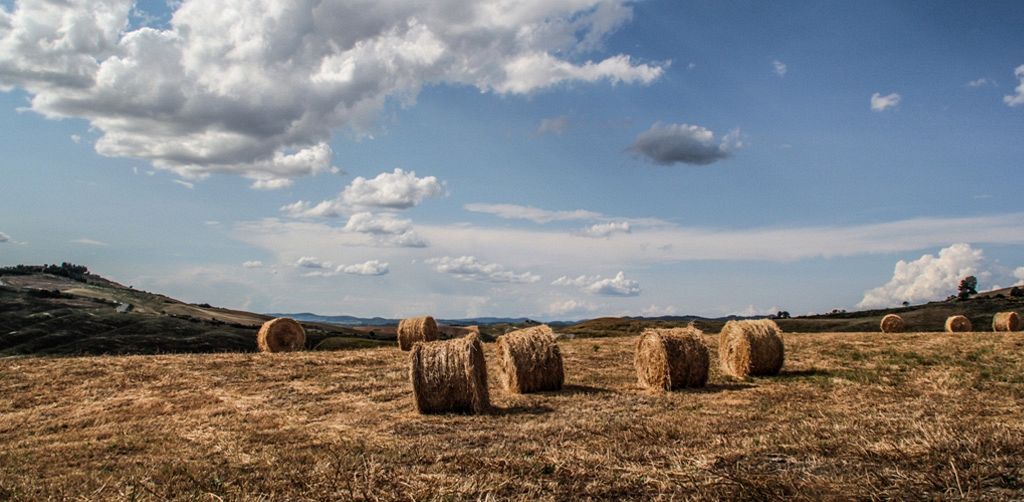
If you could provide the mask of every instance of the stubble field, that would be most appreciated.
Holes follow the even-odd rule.
[[[239,354],[0,359],[0,500],[372,500],[759,499],[785,497],[797,499],[938,498],[1008,499],[1024,497],[1024,333],[799,334],[785,334],[787,357],[781,376],[740,381],[721,376],[716,365],[716,336],[705,335],[714,362],[707,388],[663,394],[639,389],[632,362],[635,337],[559,341],[565,358],[566,388],[560,393],[510,395],[499,387],[491,343],[485,345],[494,413],[481,416],[416,414],[408,380],[408,354],[391,348],[265,355]]]

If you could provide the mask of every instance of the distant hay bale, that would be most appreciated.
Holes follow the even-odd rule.
[[[435,320],[429,316],[401,320],[397,329],[397,338],[399,346],[402,351],[409,351],[416,342],[437,340],[439,331]]]
[[[437,413],[454,412],[485,413],[490,407],[487,383],[486,365],[482,346],[477,335],[471,334],[463,338],[442,341],[418,342],[412,347],[410,374],[416,406],[420,413]]]
[[[757,320],[728,321],[722,329],[719,338],[719,355],[722,372],[742,379],[748,376],[773,375],[778,373],[784,362],[784,344],[779,327],[771,319]]]
[[[703,341],[701,330],[691,327],[666,329],[660,328],[646,329],[638,340],[634,357],[634,364],[640,386],[652,389],[672,390],[689,387],[702,387],[706,384],[710,362],[708,350]]]
[[[996,313],[993,319],[993,331],[1021,331],[1021,324],[1019,315],[1013,311]]]
[[[257,344],[259,352],[286,352],[303,350],[305,346],[305,331],[299,323],[289,318],[276,318],[264,323],[259,330],[257,338]]]
[[[966,316],[960,315],[955,315],[947,318],[945,322],[945,332],[967,332],[972,331],[972,325],[970,320]]]
[[[896,314],[887,314],[881,319],[880,328],[883,333],[899,333],[903,332],[905,328],[905,324],[902,318]]]
[[[498,362],[502,382],[506,390],[515,393],[525,393],[541,391],[556,391],[561,389],[564,381],[564,372],[562,356],[554,334],[548,325],[541,325],[510,332],[497,338]]]

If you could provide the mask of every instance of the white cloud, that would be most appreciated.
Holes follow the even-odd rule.
[[[332,171],[329,141],[334,131],[342,128],[367,137],[388,104],[412,105],[425,85],[467,85],[498,94],[525,94],[571,82],[649,83],[663,75],[663,65],[638,63],[623,53],[592,61],[580,56],[600,47],[605,37],[631,18],[632,10],[627,0],[578,0],[570,2],[507,2],[503,0],[455,0],[448,2],[337,2],[220,0],[169,2],[173,13],[160,29],[141,26],[149,23],[133,11],[132,0],[69,0],[61,2],[16,2],[13,7],[0,7],[0,89],[23,88],[31,97],[31,110],[50,118],[81,118],[101,134],[94,147],[101,155],[147,159],[153,166],[196,180],[214,173],[237,174],[254,180],[254,188],[264,189],[284,182],[268,181]]]
[[[554,316],[583,315],[597,311],[599,307],[589,302],[573,299],[565,299],[552,302],[547,309],[547,313]]]
[[[0,243],[6,243],[11,241],[11,238],[6,234],[2,232],[0,232]]]
[[[69,242],[83,245],[103,247],[110,246],[107,243],[100,241],[88,238],[82,238],[74,239]]]
[[[361,264],[345,265],[339,265],[335,272],[354,275],[371,276],[379,276],[389,273],[389,264],[386,262],[381,262],[377,260],[369,260]]]
[[[251,188],[257,190],[275,190],[289,187],[293,184],[293,180],[286,178],[268,178],[264,179],[257,179],[251,184]]]
[[[773,71],[777,76],[781,77],[785,76],[788,70],[786,64],[778,60],[774,60],[772,63],[773,67]]]
[[[734,315],[742,317],[750,317],[774,315],[775,314],[782,310],[782,308],[776,305],[767,308],[761,307],[757,307],[753,305],[748,305],[748,306],[738,311],[734,312],[730,315]]]
[[[897,261],[892,279],[883,286],[867,291],[857,308],[889,307],[899,305],[904,301],[917,302],[941,299],[956,292],[960,280],[969,275],[979,276],[980,280],[989,274],[981,268],[983,260],[983,251],[972,247],[965,243],[959,243],[940,250],[938,256],[927,254],[914,261]]]
[[[70,137],[72,141],[76,144],[80,144],[82,140],[81,136],[77,134],[72,134]]]
[[[508,270],[502,265],[494,263],[486,263],[479,260],[474,256],[466,256],[454,257],[444,256],[446,257],[428,259],[426,263],[434,265],[434,270],[441,273],[451,274],[462,280],[499,283],[533,283],[540,280],[540,276],[529,272],[516,273]]]
[[[262,268],[264,265],[262,261],[256,260],[250,260],[252,261],[247,261],[243,262],[242,267],[252,269],[257,268]]]
[[[1017,280],[1016,285],[1024,285],[1024,266],[1014,269],[1013,275]]]
[[[631,233],[631,226],[629,222],[609,222],[607,223],[603,223],[595,224],[582,230],[579,235],[597,238],[608,237],[615,233]]]
[[[896,92],[883,96],[876,92],[871,97],[871,110],[878,112],[886,111],[884,110],[895,107],[901,102],[901,95]]]
[[[645,317],[656,317],[677,315],[678,310],[673,306],[659,306],[653,304],[647,307],[646,307],[641,310],[641,315]]]
[[[604,216],[599,213],[580,209],[565,211],[555,211],[526,206],[511,204],[470,203],[465,205],[464,209],[473,212],[491,214],[506,219],[523,219],[543,224],[555,221],[586,220],[600,219]]]
[[[382,244],[391,245],[398,247],[425,247],[426,243],[412,228],[411,220],[399,218],[390,213],[384,213],[376,214],[368,212],[360,212],[352,215],[345,225],[344,230],[349,232],[369,234]]]
[[[970,81],[965,84],[968,87],[974,87],[997,86],[996,82],[991,79],[983,77]]]
[[[293,217],[336,217],[360,209],[402,210],[416,206],[426,199],[445,195],[444,184],[434,176],[418,177],[414,171],[406,172],[401,169],[396,169],[390,173],[381,173],[373,179],[357,177],[339,193],[335,199],[325,200],[315,204],[304,201],[300,201],[280,207],[280,210]]]
[[[638,281],[626,279],[623,272],[621,271],[613,278],[603,278],[600,276],[588,276],[582,275],[575,278],[571,278],[567,276],[561,276],[550,284],[557,286],[574,286],[590,294],[612,296],[637,296],[642,292]]]
[[[658,121],[646,131],[639,134],[630,148],[632,152],[660,165],[669,165],[680,163],[695,165],[707,165],[729,157],[733,148],[740,147],[738,130],[724,136],[722,141],[716,141],[714,133],[708,129],[697,125],[681,124],[664,124]]]
[[[536,131],[539,134],[549,134],[561,135],[569,128],[569,120],[567,116],[557,116],[559,117],[546,118],[542,119]]]
[[[178,179],[171,180],[171,181],[190,190],[194,190],[194,183]]]
[[[295,261],[295,266],[299,268],[316,269],[330,269],[334,266],[328,261],[323,261],[313,256],[303,256]]]
[[[1003,96],[1004,101],[1007,105],[1012,107],[1024,104],[1024,65],[1019,65],[1014,72],[1015,78],[1019,79],[1019,84],[1015,89],[1015,94]]]

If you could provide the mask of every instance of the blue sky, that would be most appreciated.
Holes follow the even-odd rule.
[[[962,275],[978,274],[983,289],[1024,282],[1024,214],[1019,207],[1024,106],[1024,6],[1017,2],[706,2],[582,0],[560,3],[451,2],[416,5],[404,2],[217,2],[101,2],[0,2],[0,149],[4,188],[0,203],[0,264],[74,261],[119,281],[192,301],[263,311],[395,316],[430,313],[441,316],[522,315],[546,319],[623,315],[766,313],[782,308],[799,313],[921,302],[948,296]]]

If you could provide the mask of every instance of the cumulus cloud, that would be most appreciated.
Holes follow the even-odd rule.
[[[901,99],[900,94],[894,92],[884,96],[877,92],[871,96],[871,110],[878,112],[886,111],[884,110],[895,107],[900,103]]]
[[[600,219],[603,215],[599,213],[580,209],[567,211],[559,210],[555,211],[513,204],[470,203],[465,205],[464,209],[473,212],[491,214],[504,219],[523,219],[543,224],[555,221],[586,220]]]
[[[637,296],[642,292],[638,281],[626,279],[623,272],[619,271],[615,277],[611,278],[604,278],[600,276],[588,276],[582,275],[572,279],[568,276],[562,276],[552,282],[552,285],[559,286],[571,286],[576,287],[588,293],[596,295],[615,296]]]
[[[525,94],[573,82],[650,83],[663,75],[663,65],[637,62],[623,53],[589,61],[583,52],[599,49],[602,41],[632,16],[628,0],[594,0],[508,3],[503,0],[455,0],[448,2],[391,2],[203,0],[168,2],[174,12],[160,28],[131,25],[133,0],[18,1],[12,7],[0,6],[0,89],[23,88],[31,97],[31,110],[50,118],[81,118],[101,134],[94,147],[101,155],[146,159],[156,167],[195,180],[215,173],[231,173],[251,178],[256,189],[281,188],[282,179],[333,171],[329,139],[337,128],[367,136],[387,104],[412,105],[424,85],[466,85],[497,94]]]
[[[723,137],[722,141],[716,141],[714,133],[708,129],[697,125],[681,124],[664,124],[658,121],[649,129],[639,134],[629,149],[634,153],[650,161],[660,165],[672,165],[678,163],[697,165],[707,165],[729,157],[733,149],[741,147],[738,131],[734,131]]]
[[[559,117],[546,118],[542,119],[536,131],[539,134],[549,134],[562,135],[568,128],[569,124],[569,120],[567,116],[557,116]]]
[[[368,212],[361,212],[351,215],[344,228],[345,231],[373,235],[378,242],[399,247],[426,247],[426,242],[413,230],[411,220],[399,218],[390,213],[382,213],[376,214]]]
[[[11,238],[6,234],[2,232],[0,232],[0,243],[4,243],[11,242]]]
[[[418,205],[425,199],[444,195],[445,191],[444,184],[433,176],[417,177],[415,171],[407,172],[396,168],[392,173],[381,173],[373,179],[357,177],[339,193],[337,197],[314,204],[302,200],[280,207],[282,211],[293,217],[337,217],[355,210],[365,209],[402,210]]]
[[[534,283],[540,280],[540,276],[529,272],[516,273],[509,270],[499,264],[482,262],[474,256],[466,256],[454,257],[445,256],[445,257],[428,259],[426,263],[434,265],[434,270],[441,273],[445,273],[453,275],[460,279],[470,281],[501,283]]]
[[[777,76],[781,77],[785,76],[788,70],[786,64],[778,60],[774,60],[772,64],[773,66],[773,71]]]
[[[264,265],[262,261],[256,260],[244,261],[242,265],[245,268],[253,269],[258,268],[262,268]]]
[[[580,235],[584,236],[597,238],[608,237],[615,233],[631,233],[631,226],[629,222],[609,222],[607,223],[603,223],[595,224],[580,231]]]
[[[557,300],[550,304],[547,310],[548,314],[555,316],[578,315],[591,313],[597,311],[599,307],[588,302],[574,299]]]
[[[1017,280],[1016,285],[1024,285],[1024,266],[1014,269],[1013,275]]]
[[[295,261],[295,266],[299,268],[314,269],[330,269],[334,267],[329,261],[322,261],[316,257],[312,256],[303,256]]]
[[[339,265],[335,272],[353,275],[372,276],[379,276],[389,273],[389,264],[386,262],[381,262],[377,260],[369,260],[361,264],[345,265]]]
[[[1019,84],[1015,89],[1015,94],[1007,95],[1003,97],[1004,101],[1007,105],[1012,107],[1024,104],[1024,65],[1019,65],[1014,72],[1015,78],[1019,79]]]
[[[960,280],[966,276],[973,275],[983,278],[989,274],[981,268],[984,256],[982,249],[975,249],[965,243],[959,243],[940,250],[938,256],[927,254],[916,260],[908,262],[903,260],[897,261],[892,279],[883,286],[866,291],[863,298],[856,306],[859,308],[889,307],[899,305],[904,301],[915,302],[941,299],[956,292]]]
[[[641,315],[645,317],[654,317],[669,316],[677,314],[677,309],[673,306],[660,306],[652,304],[652,305],[646,307],[641,310]]]
[[[970,81],[965,84],[968,87],[975,87],[996,86],[996,82],[991,79],[983,77]]]

